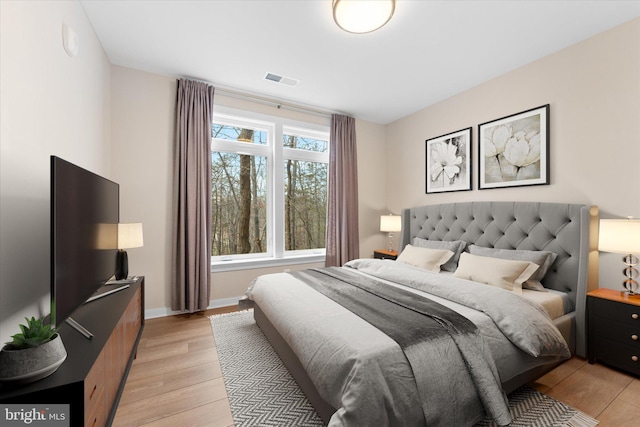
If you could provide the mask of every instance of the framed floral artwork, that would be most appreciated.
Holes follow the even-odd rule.
[[[549,185],[549,104],[536,108],[478,125],[478,189],[485,189],[534,185]]]
[[[426,140],[426,194],[433,193],[471,190],[471,149],[472,127]]]

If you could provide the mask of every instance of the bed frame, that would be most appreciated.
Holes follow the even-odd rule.
[[[543,280],[543,286],[567,293],[574,304],[575,311],[553,321],[568,342],[572,353],[582,357],[586,356],[586,333],[585,328],[586,292],[597,288],[597,207],[577,204],[522,202],[464,202],[411,208],[402,210],[402,229],[400,249],[412,242],[415,237],[444,241],[463,240],[479,246],[504,249],[545,250],[557,253],[558,257]],[[336,409],[322,399],[296,356],[256,303],[254,310],[254,316],[257,324],[265,334],[324,422],[327,423]],[[502,384],[506,394],[539,377],[558,365],[554,364],[534,368]]]

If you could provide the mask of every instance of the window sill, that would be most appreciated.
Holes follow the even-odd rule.
[[[325,254],[313,254],[311,255],[299,255],[282,258],[259,258],[240,260],[217,261],[211,262],[211,272],[213,273],[240,270],[253,269],[284,266],[297,264],[318,263],[325,263]]]

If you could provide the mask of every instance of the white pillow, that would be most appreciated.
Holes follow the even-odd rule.
[[[413,246],[434,249],[442,249],[451,250],[454,254],[448,261],[441,266],[441,270],[452,272],[456,269],[460,253],[462,253],[467,245],[467,242],[461,241],[444,241],[430,240],[416,237],[413,241]]]
[[[470,245],[467,249],[469,253],[474,255],[499,258],[525,261],[529,261],[540,266],[536,273],[530,279],[523,283],[523,288],[540,291],[547,291],[541,283],[547,272],[557,258],[557,254],[549,251],[512,250],[504,249],[487,248],[474,245]]]
[[[395,261],[411,265],[435,272],[440,272],[440,267],[450,259],[454,254],[452,251],[443,249],[433,249],[416,247],[409,244],[408,243]]]
[[[465,252],[461,254],[457,268],[453,275],[454,276],[498,287],[521,294],[522,292],[522,284],[532,276],[537,270],[539,266],[531,262],[527,261],[511,260],[473,255]]]

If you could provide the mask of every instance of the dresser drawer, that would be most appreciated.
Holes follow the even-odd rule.
[[[593,307],[598,319],[605,318],[629,324],[636,324],[640,326],[640,306],[631,305],[599,298],[593,298]]]
[[[619,322],[607,318],[601,317],[594,321],[594,333],[596,337],[601,337],[613,341],[628,345],[637,347],[640,353],[640,322]]]
[[[636,375],[640,375],[640,346],[627,345],[625,344],[600,337],[597,344],[594,349],[595,357],[596,359],[604,361],[606,363],[627,371]]]
[[[105,425],[107,412],[105,397],[105,351],[103,350],[94,363],[84,382],[84,397],[85,427],[99,427]]]
[[[101,404],[97,404],[85,409],[85,427],[101,427],[106,425],[107,417],[107,412],[105,407]],[[96,401],[104,402],[105,400],[104,391],[105,393],[104,387],[95,390],[94,396]]]
[[[611,366],[624,370],[635,375],[640,375],[640,298],[631,297],[623,292],[605,288],[600,288],[587,294],[588,340],[588,360],[590,364],[600,361]]]

